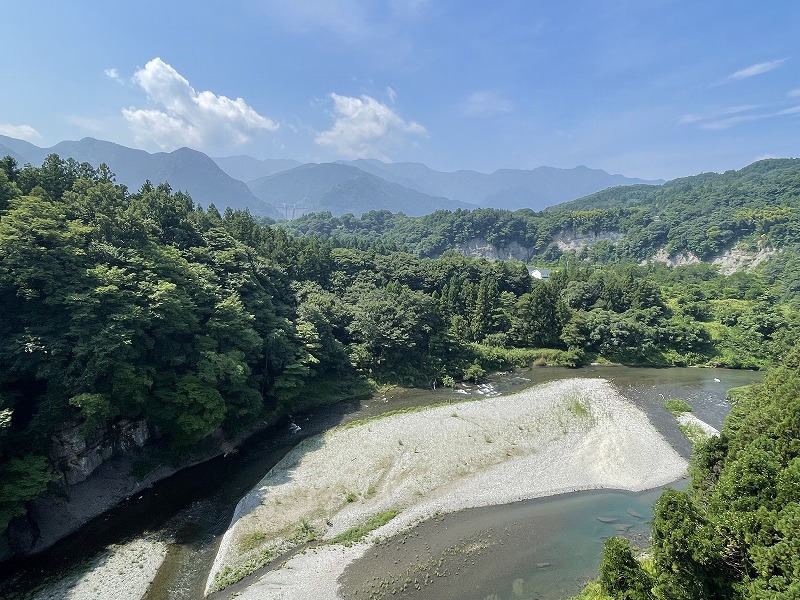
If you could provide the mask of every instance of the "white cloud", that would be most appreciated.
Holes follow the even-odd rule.
[[[279,124],[259,114],[240,97],[235,100],[206,91],[198,92],[173,67],[156,57],[133,75],[133,82],[144,90],[150,100],[160,108],[141,109],[134,107],[123,109],[122,113],[132,130],[137,141],[144,143],[154,143],[162,149],[168,149],[183,146],[223,148],[244,143],[250,140],[253,132],[260,130],[275,131]]]
[[[0,124],[0,135],[4,135],[13,138],[25,140],[31,142],[39,141],[43,138],[38,131],[29,125],[24,125]]]
[[[800,106],[794,106],[789,108],[781,110],[775,113],[774,116],[791,115],[796,114],[800,114]]]
[[[757,121],[790,115],[800,114],[800,106],[794,106],[778,110],[766,110],[770,107],[754,105],[746,105],[737,107],[732,107],[704,115],[687,115],[679,119],[679,124],[697,124],[701,129],[712,130],[721,130],[728,129],[742,123]]]
[[[725,81],[730,82],[748,78],[766,73],[780,67],[787,59],[779,59],[770,61],[754,64],[733,73],[725,78]]]
[[[512,103],[501,95],[495,92],[489,91],[480,91],[472,93],[462,104],[461,107],[462,114],[469,117],[487,117],[511,112],[514,109]]]
[[[116,81],[122,83],[122,79],[119,74],[116,68],[110,68],[105,70],[104,69],[104,74],[111,79]]]
[[[688,114],[683,116],[678,119],[678,124],[688,124],[719,119],[725,117],[759,109],[760,105],[740,105],[736,106],[727,107],[704,114]]]
[[[790,90],[787,94],[788,97],[800,97],[800,87],[796,89]]]
[[[427,130],[419,123],[405,121],[389,107],[366,95],[356,98],[331,93],[330,97],[334,103],[335,122],[332,128],[317,135],[315,141],[318,145],[331,147],[340,154],[349,158],[374,158],[389,160],[386,154],[390,149],[403,145],[409,136],[427,136]]]

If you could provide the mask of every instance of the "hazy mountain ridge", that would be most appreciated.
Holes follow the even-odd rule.
[[[434,197],[394,182],[388,181],[356,167],[339,163],[309,163],[295,168],[249,182],[249,187],[257,197],[279,208],[286,204],[297,208],[301,213],[328,211],[336,215],[349,213],[360,214],[372,210],[389,210],[415,216],[426,214],[439,209],[472,209],[476,206],[442,197]]]
[[[224,157],[212,157],[219,167],[229,175],[234,178],[244,182],[248,182],[294,168],[302,165],[303,163],[290,159],[268,159],[260,160],[247,155],[236,155]]]
[[[212,158],[199,151],[183,148],[170,152],[151,153],[88,137],[78,141],[63,141],[50,148],[42,148],[23,140],[0,136],[0,153],[12,155],[20,164],[39,165],[50,152],[96,166],[105,162],[115,174],[117,181],[136,191],[147,179],[156,184],[168,182],[174,190],[187,191],[197,203],[207,206],[213,203],[219,208],[249,209],[253,214],[282,218],[291,218],[314,211],[328,211],[336,215],[351,213],[357,216],[372,210],[388,210],[413,216],[428,214],[438,210],[473,209],[479,207],[510,209],[529,208],[536,211],[620,185],[658,184],[662,181],[643,181],[584,167],[569,169],[541,167],[532,170],[502,169],[489,174],[466,170],[451,172],[436,171],[420,163],[387,163],[372,159],[305,164],[289,159],[258,159],[244,155]]]
[[[434,196],[443,196],[478,206],[509,209],[529,208],[536,210],[578,198],[610,187],[641,184],[660,185],[664,180],[645,180],[610,174],[604,171],[583,166],[567,169],[542,166],[531,170],[501,169],[489,174],[466,170],[451,172],[436,171],[420,163],[386,163],[375,160],[360,159],[341,163],[352,165],[381,177]]]
[[[80,162],[87,162],[95,166],[105,162],[115,174],[116,181],[137,191],[147,179],[156,185],[167,181],[172,189],[189,192],[195,202],[207,206],[213,203],[221,210],[227,207],[238,209],[249,209],[252,213],[277,217],[277,212],[253,195],[245,183],[233,178],[225,172],[209,157],[201,152],[187,148],[180,148],[172,152],[151,153],[88,137],[78,141],[63,141],[50,148],[41,148],[24,141],[0,136],[0,152],[7,148],[14,152],[13,156],[21,164],[39,165],[48,154],[55,153],[64,158],[72,158]]]

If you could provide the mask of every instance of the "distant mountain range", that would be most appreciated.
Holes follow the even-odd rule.
[[[513,210],[528,208],[538,211],[546,207],[578,198],[613,186],[640,184],[662,185],[663,180],[650,181],[609,174],[602,170],[590,169],[584,166],[568,169],[541,167],[530,170],[502,169],[489,174],[466,170],[451,172],[439,172],[419,163],[386,163],[376,160],[365,160],[361,159],[347,163],[382,178],[431,195],[447,197],[451,199],[480,206]]]
[[[39,165],[50,152],[96,166],[105,162],[115,174],[117,181],[136,191],[148,179],[154,184],[168,182],[173,189],[188,192],[196,202],[206,206],[212,203],[219,208],[249,209],[251,213],[276,218],[293,218],[309,212],[329,211],[335,215],[350,213],[358,216],[370,210],[388,210],[414,216],[427,214],[442,209],[452,210],[485,207],[511,209],[529,208],[537,211],[615,186],[641,184],[657,185],[664,182],[629,178],[581,166],[571,169],[541,167],[531,170],[500,169],[489,175],[473,171],[439,172],[419,163],[390,163],[364,159],[317,164],[284,159],[260,160],[244,155],[212,158],[199,151],[183,148],[167,153],[151,153],[92,138],[61,142],[50,148],[41,148],[23,140],[0,136],[0,156],[11,155],[21,164]]]
[[[435,197],[372,174],[353,166],[339,163],[304,164],[289,170],[248,182],[250,188],[256,196],[280,208],[293,211],[287,217],[297,216],[311,212],[328,211],[336,215],[351,213],[359,215],[371,210],[389,210],[393,212],[403,212],[410,216],[419,216],[441,209],[474,209],[477,205],[456,201],[446,197]]]
[[[167,182],[173,189],[188,192],[197,203],[207,206],[213,203],[221,210],[228,206],[238,210],[248,208],[252,213],[268,215],[275,217],[279,216],[276,210],[258,199],[242,181],[233,178],[225,172],[206,154],[187,148],[181,148],[169,153],[151,153],[88,137],[78,141],[63,141],[50,148],[41,148],[21,140],[0,136],[0,155],[10,154],[21,164],[40,165],[47,155],[55,153],[64,158],[72,158],[80,162],[87,162],[96,167],[101,163],[107,164],[116,177],[116,181],[137,191],[147,179],[156,184]]]

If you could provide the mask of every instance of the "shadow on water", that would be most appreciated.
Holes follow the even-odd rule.
[[[459,389],[416,390],[394,389],[374,398],[319,407],[295,416],[294,421],[281,423],[252,437],[235,452],[183,470],[131,498],[87,524],[67,538],[40,555],[0,564],[0,597],[23,597],[43,581],[60,577],[101,553],[107,547],[151,532],[169,541],[168,555],[146,597],[150,600],[202,598],[206,578],[222,536],[229,524],[237,503],[288,452],[302,440],[340,424],[391,411],[426,405],[513,393],[539,383],[574,377],[605,377],[646,412],[656,426],[682,455],[688,456],[691,448],[671,415],[663,407],[663,398],[682,397],[692,404],[698,417],[718,428],[728,410],[723,396],[728,388],[758,381],[761,375],[748,372],[693,369],[636,369],[624,367],[593,367],[583,369],[537,368],[496,376],[489,385],[463,387]],[[544,533],[536,539],[581,539],[584,534],[564,535],[556,525],[546,525],[540,517]],[[500,552],[495,566],[485,565],[499,574],[516,554]],[[535,573],[545,570],[562,573],[561,563],[542,559],[533,564],[551,562],[551,567],[536,567]],[[521,510],[517,505],[491,508],[491,514],[501,515]],[[482,522],[470,510],[460,518]],[[498,548],[511,548],[513,535]],[[513,543],[521,546],[529,537],[523,536]],[[525,579],[522,568],[512,580]],[[594,493],[585,492],[569,496],[583,497]],[[590,563],[589,574],[596,568],[596,563]],[[468,594],[460,597],[485,598]],[[488,528],[497,531],[499,524]]]

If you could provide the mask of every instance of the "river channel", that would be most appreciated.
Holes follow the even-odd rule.
[[[338,424],[402,408],[516,392],[539,383],[573,377],[602,377],[611,381],[621,393],[640,407],[679,453],[688,457],[692,449],[672,415],[663,408],[664,398],[678,397],[689,401],[697,417],[719,429],[729,408],[724,396],[728,389],[762,380],[761,373],[689,368],[652,369],[607,366],[578,369],[536,368],[494,376],[489,384],[453,390],[391,390],[381,397],[317,408],[249,439],[238,451],[181,471],[85,525],[79,531],[37,556],[0,565],[0,597],[27,599],[43,583],[65,577],[80,569],[108,546],[148,534],[169,540],[167,557],[145,599],[202,599],[206,577],[238,500],[299,441]],[[583,581],[596,575],[603,540],[610,535],[625,535],[641,546],[647,543],[648,523],[658,490],[635,494],[616,491],[582,492],[502,506],[468,510],[420,525],[407,534],[402,550],[388,543],[346,570],[343,591],[347,597],[363,597],[359,589],[368,587],[378,565],[395,565],[397,571],[422,553],[438,557],[449,576],[419,591],[412,587],[402,596],[421,599],[510,600],[525,598],[558,599],[576,592]],[[457,553],[453,548],[475,548],[470,554]]]

